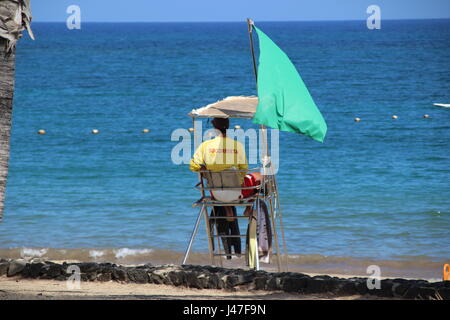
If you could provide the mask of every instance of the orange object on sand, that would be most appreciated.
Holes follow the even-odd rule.
[[[443,281],[450,281],[450,266],[449,264],[445,264],[443,268]]]

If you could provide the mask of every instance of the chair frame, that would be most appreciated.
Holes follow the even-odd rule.
[[[201,198],[191,206],[200,208],[191,236],[181,264],[186,264],[203,215],[205,220],[209,251],[210,263],[216,266],[223,266],[222,256],[237,256],[233,253],[223,253],[220,244],[220,238],[225,236],[218,235],[217,230],[217,224],[214,224],[215,228],[211,230],[210,220],[227,218],[240,219],[245,218],[249,219],[253,216],[217,217],[210,217],[208,214],[208,207],[221,206],[256,206],[257,213],[261,210],[259,204],[261,200],[265,202],[268,210],[272,229],[272,243],[275,243],[275,249],[272,244],[272,249],[271,256],[275,256],[279,272],[288,271],[288,257],[284,232],[281,209],[276,177],[271,167],[264,162],[261,167],[244,170],[232,170],[236,173],[245,172],[247,173],[259,170],[261,173],[262,180],[260,185],[255,187],[229,186],[221,186],[210,187],[205,182],[205,174],[212,172],[207,170],[202,170],[198,172],[198,176],[199,182],[193,187],[201,192]],[[250,197],[230,202],[221,202],[213,199],[205,194],[212,189],[235,190],[256,189],[256,194]],[[256,249],[255,256],[256,265],[254,270],[260,270],[259,262],[258,249]],[[282,246],[283,250],[281,251],[277,226],[278,224],[282,239]],[[217,239],[217,246],[213,246],[213,241]],[[194,139],[196,135],[195,124],[194,125]],[[230,237],[241,237],[246,235],[240,235],[238,236],[227,236]],[[267,151],[267,139],[264,145]],[[195,121],[195,116],[192,120]],[[227,172],[227,170],[221,172]]]

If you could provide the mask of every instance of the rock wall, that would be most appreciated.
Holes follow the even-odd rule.
[[[69,263],[58,264],[53,262],[36,259],[28,261],[22,259],[14,260],[8,260],[0,259],[0,276],[19,276],[23,278],[65,280],[71,275],[67,273],[68,266],[76,266],[80,269],[80,281],[112,281],[136,283],[147,283],[171,285],[202,289],[281,291],[304,294],[332,294],[337,296],[354,295],[369,295],[410,299],[439,299],[450,300],[450,281],[437,282],[431,283],[424,280],[389,279],[379,281],[382,288],[369,290],[367,284],[367,278],[354,278],[346,279],[327,276],[316,276],[312,277],[304,274],[291,272],[275,273],[260,271],[237,269],[229,269],[210,266],[186,265],[166,265],[154,266],[150,264],[130,267],[107,263]]]

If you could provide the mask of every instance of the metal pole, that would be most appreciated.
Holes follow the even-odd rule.
[[[255,77],[256,84],[257,82],[258,77],[257,70],[256,61],[254,49],[253,38],[253,29],[254,21],[249,18],[247,18],[248,29],[250,42],[250,46],[253,64],[253,68]]]
[[[275,190],[276,201],[275,202],[277,209],[277,215],[279,219],[280,223],[280,227],[282,236],[283,248],[284,257],[285,259],[286,271],[288,271],[288,255],[287,248],[284,231],[281,208],[279,198],[278,190],[275,178],[275,176],[273,176],[273,178],[275,182],[274,184],[276,189]]]
[[[195,237],[197,233],[201,218],[204,208],[204,206],[203,205],[199,212],[198,216],[196,220],[196,223],[192,232],[190,240],[184,256],[182,263],[183,266],[186,262],[189,254]]]
[[[206,229],[208,240],[209,251],[211,263],[213,265],[215,265],[214,253],[213,246],[213,242],[214,240],[211,233],[210,222],[210,220],[208,216],[208,211],[206,205],[205,208],[204,213]]]
[[[257,211],[256,222],[252,222],[255,223],[256,223],[256,240],[255,259],[255,270],[258,271],[260,270],[259,263],[259,252],[258,233],[258,219],[261,214],[261,208],[259,195],[256,201],[257,201],[256,207],[257,205]]]

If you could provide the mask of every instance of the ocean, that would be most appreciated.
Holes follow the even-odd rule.
[[[178,143],[170,140],[174,129],[192,127],[192,120],[186,115],[192,110],[231,95],[256,95],[246,21],[225,23],[84,23],[81,30],[68,30],[64,23],[34,23],[35,42],[25,35],[18,46],[10,165],[3,222],[0,226],[0,257],[37,256],[52,259],[73,259],[130,263],[157,262],[180,263],[197,215],[192,205],[200,196],[193,187],[198,178],[186,166],[171,163],[171,150]],[[450,103],[450,20],[383,21],[382,30],[368,30],[364,21],[320,22],[257,22],[258,26],[286,52],[298,69],[328,125],[328,133],[323,145],[304,136],[280,132],[280,165],[278,179],[288,252],[293,269],[341,273],[350,272],[364,274],[369,264],[379,264],[386,275],[441,278],[443,264],[450,260],[450,109],[436,106],[432,103]],[[203,224],[194,245],[193,263],[208,263],[205,230]],[[250,121],[235,120],[231,123],[247,128],[255,127]],[[91,129],[99,129],[99,134],[91,134]],[[142,134],[144,128],[150,129],[150,133]],[[46,135],[36,134],[42,128]]]

